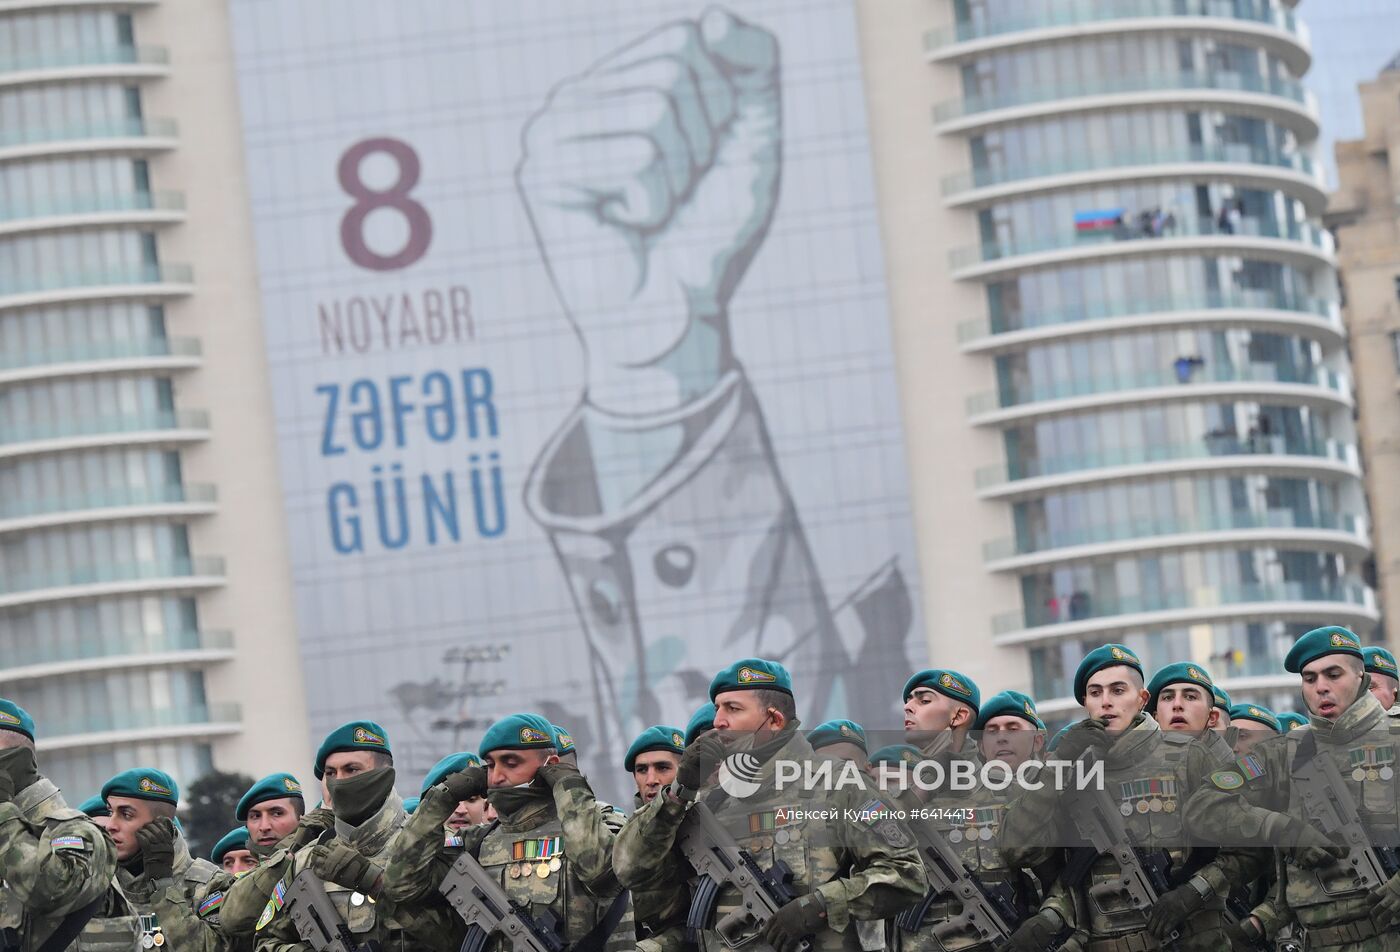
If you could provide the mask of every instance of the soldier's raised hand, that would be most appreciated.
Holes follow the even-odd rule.
[[[345,842],[337,840],[324,844],[319,844],[311,848],[308,859],[308,865],[316,875],[322,879],[376,898],[382,884],[382,869]]]
[[[157,817],[135,832],[145,873],[152,880],[171,878],[173,874],[176,830],[173,821],[167,817]]]
[[[722,738],[716,731],[710,731],[685,748],[676,771],[676,781],[680,787],[690,791],[698,791],[706,785],[725,755],[725,746]]]

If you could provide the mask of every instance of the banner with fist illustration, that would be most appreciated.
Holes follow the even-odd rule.
[[[800,716],[810,724],[836,716],[896,727],[900,685],[925,652],[853,0],[603,3],[594,0],[440,3],[429,0],[232,0],[248,167],[312,732],[371,714],[391,732],[402,773],[412,777],[449,750],[469,748],[495,715],[535,708],[572,733],[586,769],[616,776],[629,739],[653,723],[684,724],[717,670],[739,656],[779,658],[793,670]]]

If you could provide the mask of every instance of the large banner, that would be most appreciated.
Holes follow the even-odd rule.
[[[833,716],[898,727],[901,684],[924,659],[913,537],[852,0],[737,0],[724,8],[681,0],[393,0],[231,0],[251,192],[310,720],[317,737],[351,717],[375,717],[389,730],[404,779],[416,778],[444,752],[472,747],[494,716],[533,708],[569,730],[604,790],[620,791],[622,750],[648,724],[684,725],[719,667],[745,655],[781,659],[794,673],[800,718],[809,726]]]

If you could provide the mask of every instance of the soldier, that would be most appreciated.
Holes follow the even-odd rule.
[[[424,793],[420,807],[388,852],[386,897],[398,903],[420,903],[435,894],[442,879],[439,829],[454,804],[485,790],[500,819],[495,824],[462,830],[464,845],[487,871],[498,876],[509,897],[538,915],[547,909],[557,917],[561,940],[616,952],[636,946],[629,899],[612,872],[612,843],[623,818],[614,811],[602,809],[576,765],[561,762],[549,722],[535,713],[520,713],[498,720],[485,734],[478,748],[485,766],[472,766],[448,776]],[[502,937],[495,937],[489,947],[494,950],[510,944]]]
[[[116,866],[116,852],[110,840],[81,812],[69,808],[55,785],[39,774],[35,757],[35,725],[29,714],[11,701],[0,699],[0,875],[4,888],[0,890],[0,944],[14,944],[23,952],[46,948],[66,948],[102,910]],[[124,949],[131,949],[136,936],[135,921],[128,921]],[[122,948],[119,936],[113,935],[112,949]]]
[[[929,669],[917,673],[907,680],[903,690],[905,739],[931,756],[944,752],[962,752],[968,741],[968,735],[975,720],[979,695],[975,684],[954,670]]]
[[[551,724],[551,733],[553,737],[554,745],[561,762],[577,765],[577,753],[576,746],[570,733],[558,725]]]
[[[171,776],[153,768],[136,768],[116,775],[103,785],[102,794],[112,812],[108,832],[116,848],[118,864],[115,881],[137,912],[150,918],[149,934],[153,940],[159,935],[180,952],[221,950],[222,940],[219,930],[219,904],[209,906],[195,897],[220,871],[209,861],[192,857],[175,820],[180,788]]]
[[[866,734],[862,726],[850,720],[838,719],[824,722],[808,733],[808,741],[812,748],[823,756],[864,765],[869,759]]]
[[[1225,690],[1217,685],[1212,685],[1214,708],[1219,715],[1213,729],[1223,736],[1227,734],[1231,726],[1230,710],[1232,706],[1231,698]]]
[[[395,773],[388,734],[372,721],[352,721],[331,732],[318,750],[314,775],[326,785],[334,816],[333,835],[291,851],[281,846],[263,865],[281,873],[255,926],[258,952],[309,952],[290,916],[284,913],[287,889],[298,875],[309,869],[320,879],[340,918],[360,942],[377,941],[385,952],[402,952],[451,944],[454,930],[449,912],[441,906],[402,908],[385,894],[383,868],[387,846],[406,819],[401,799],[394,789]]]
[[[251,849],[261,858],[272,854],[282,841],[296,830],[305,811],[304,789],[295,776],[288,773],[275,773],[260,780],[251,786],[240,799],[235,811],[236,820],[244,823],[250,838]]]
[[[1308,727],[1308,720],[1304,715],[1294,712],[1284,712],[1276,715],[1279,722],[1281,731],[1287,733],[1299,729],[1304,729]]]
[[[685,935],[685,923],[688,907],[687,896],[668,885],[658,888],[637,885],[631,889],[639,951],[658,952],[692,948]],[[638,809],[655,799],[664,787],[672,783],[684,749],[684,735],[678,728],[661,725],[650,728],[637,737],[628,748],[623,767],[632,774],[637,790],[635,805]],[[675,882],[680,871],[672,870],[665,880]]]
[[[715,705],[711,702],[707,702],[695,710],[688,722],[684,735],[685,746],[689,746],[705,733],[713,729],[714,719],[716,712]]]
[[[460,849],[462,845],[461,831],[470,827],[494,821],[497,817],[483,791],[458,802],[443,824],[444,830],[444,847],[451,849]],[[481,760],[475,752],[464,751],[448,755],[435,764],[427,773],[421,785],[419,798],[413,798],[421,803],[421,796],[450,774],[458,773],[472,766],[482,766]]]
[[[908,830],[896,820],[881,818],[894,810],[866,786],[844,785],[815,801],[795,783],[779,790],[775,781],[776,761],[817,765],[809,743],[798,731],[790,674],[780,663],[746,658],[721,671],[710,684],[710,698],[717,705],[713,731],[685,750],[674,782],[633,817],[618,836],[614,854],[618,877],[627,887],[668,885],[684,897],[685,879],[667,882],[667,876],[682,874],[690,878],[688,861],[677,852],[677,834],[690,804],[700,795],[763,869],[783,859],[793,871],[792,887],[799,897],[783,906],[761,931],[762,940],[778,952],[792,952],[809,937],[815,950],[860,950],[859,931],[850,923],[892,916],[919,899],[925,889],[921,864]],[[726,751],[744,752],[760,765],[753,792],[741,799],[717,792],[711,781]],[[740,900],[732,886],[720,889],[712,921],[698,934],[702,949],[713,952],[725,946],[713,925],[734,910]],[[876,819],[870,824],[852,818],[863,810]],[[778,828],[779,815],[799,818]]]
[[[1363,650],[1366,672],[1371,675],[1370,689],[1387,713],[1393,719],[1400,719],[1400,704],[1397,704],[1397,694],[1400,690],[1400,672],[1394,655],[1385,648],[1377,646],[1365,646]]]
[[[86,800],[78,807],[79,811],[91,818],[95,824],[105,831],[112,812],[101,797],[96,795]]]
[[[233,829],[218,841],[211,852],[210,860],[227,876],[235,879],[252,870],[257,866],[258,861],[255,853],[251,850],[249,832],[245,825]]]
[[[654,799],[663,787],[674,781],[676,768],[684,751],[684,735],[678,728],[662,725],[650,727],[634,740],[625,755],[624,767],[632,776],[637,789],[635,804],[638,808]]]
[[[1176,931],[1178,949],[1216,952],[1231,946],[1223,908],[1232,882],[1246,861],[1187,846],[1180,808],[1197,781],[1217,759],[1192,741],[1208,732],[1214,702],[1212,684],[1204,669],[1187,662],[1170,665],[1154,680],[1159,715],[1179,729],[1165,732],[1146,710],[1154,696],[1144,683],[1141,662],[1125,645],[1107,644],[1089,653],[1075,672],[1074,694],[1089,716],[1069,729],[1056,751],[1058,758],[1074,762],[1092,748],[1104,765],[1104,783],[1118,803],[1132,846],[1144,852],[1166,848],[1174,876],[1151,910],[1136,909],[1120,886],[1124,870],[1111,853],[1100,853],[1076,883],[1067,869],[1063,882],[1075,893],[1073,909],[1084,917],[1073,925],[1087,933],[1087,947],[1098,952],[1131,952],[1152,948]],[[1047,861],[1047,850],[1031,844],[1045,843],[1044,830],[1052,830],[1062,844],[1076,841],[1071,813],[1074,797],[1062,797],[1048,782],[1039,789],[1027,789],[1010,804],[1003,827],[1003,846],[1009,861],[1025,867]]]
[[[1400,831],[1394,770],[1397,729],[1370,690],[1360,640],[1346,628],[1327,626],[1303,634],[1285,658],[1285,670],[1301,675],[1303,700],[1311,714],[1310,727],[1263,741],[1233,768],[1211,773],[1210,783],[1193,795],[1188,805],[1188,820],[1201,837],[1273,844],[1284,848],[1275,867],[1280,878],[1272,900],[1257,907],[1244,928],[1251,938],[1274,939],[1285,925],[1294,921],[1305,931],[1307,948],[1367,952],[1400,949],[1400,936],[1392,928],[1400,915],[1400,877],[1393,877],[1371,891],[1359,886],[1351,864],[1338,864],[1339,847],[1310,823],[1295,777],[1311,773],[1314,758],[1329,758],[1346,788],[1331,795],[1348,797],[1361,816],[1364,828],[1358,835],[1367,843],[1394,844]]]
[[[1272,711],[1259,705],[1242,703],[1233,706],[1231,711],[1232,725],[1235,729],[1234,754],[1239,757],[1246,757],[1261,741],[1282,734],[1282,728],[1276,716]]]

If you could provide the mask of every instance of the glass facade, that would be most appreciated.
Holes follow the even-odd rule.
[[[116,770],[142,760],[159,763],[188,782],[210,769],[209,745],[199,726],[236,720],[237,712],[210,708],[198,652],[230,647],[229,635],[202,631],[195,589],[222,573],[220,563],[192,550],[185,514],[132,512],[131,507],[214,500],[211,487],[185,485],[178,439],[127,441],[126,433],[203,425],[203,416],[178,405],[173,369],[155,360],[144,367],[132,357],[198,356],[197,342],[167,336],[166,294],[103,297],[92,288],[188,278],[187,273],[162,261],[160,227],[144,212],[181,209],[180,196],[156,190],[151,165],[139,149],[109,148],[99,140],[170,127],[143,116],[142,79],[103,66],[164,62],[162,51],[140,48],[132,13],[74,5],[45,10],[0,14],[0,73],[31,71],[25,82],[0,87],[0,481],[0,691],[31,711],[40,726],[45,772],[70,791],[91,792]],[[44,69],[93,66],[93,78],[46,82]],[[191,652],[178,664],[161,663],[158,655]],[[61,677],[44,674],[45,665],[63,665]],[[64,217],[99,215],[93,222],[63,221]],[[79,435],[81,442],[40,442]],[[17,143],[41,147],[3,152]],[[136,584],[92,588],[110,581]]]
[[[1006,490],[1009,537],[985,540],[992,570],[1014,575],[1021,605],[990,619],[994,636],[1060,625],[1066,634],[1030,649],[1034,694],[1044,700],[1068,695],[1074,670],[1086,652],[1109,639],[1136,649],[1149,668],[1190,658],[1226,679],[1281,673],[1283,656],[1299,633],[1342,616],[1370,640],[1375,601],[1360,576],[1369,549],[1365,503],[1355,469],[1353,428],[1330,242],[1316,221],[1322,205],[1313,149],[1318,126],[1295,70],[1306,65],[1305,33],[1281,0],[952,0],[954,25],[925,39],[927,46],[961,75],[961,96],[934,109],[938,123],[1020,105],[1034,108],[944,127],[966,141],[967,167],[942,183],[975,220],[978,245],[952,254],[955,275],[984,285],[987,309],[958,328],[963,341],[1012,334],[984,358],[995,390],[968,399],[973,424],[1000,429],[1004,461],[978,470],[979,486]],[[1318,603],[1317,615],[1297,620],[1251,619],[1252,605]],[[1132,400],[1036,407],[1035,403],[1134,391]],[[1151,91],[1164,95],[1088,108],[1084,97]],[[1101,553],[1057,558],[1056,550],[1109,543]],[[1257,396],[1247,386],[1212,395],[1209,385],[1261,384]],[[1032,32],[1091,23],[1093,32]],[[1053,177],[1113,169],[1099,180]],[[1151,628],[1135,628],[1129,616],[1153,613]],[[1240,530],[1261,530],[1257,542],[1242,541]],[[1016,257],[1083,249],[1085,254]],[[1202,235],[1229,241],[1172,241]],[[1330,530],[1330,539],[1298,530]]]

